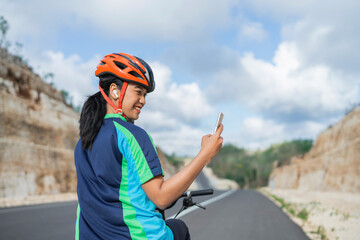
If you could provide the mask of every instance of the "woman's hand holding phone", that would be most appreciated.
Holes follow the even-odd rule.
[[[223,139],[221,136],[221,134],[223,130],[223,124],[221,123],[223,118],[223,113],[220,113],[218,117],[216,125],[214,134],[212,135],[210,134],[203,136],[201,144],[201,152],[202,152],[208,156],[209,160],[209,161],[217,155],[221,148],[223,143]]]

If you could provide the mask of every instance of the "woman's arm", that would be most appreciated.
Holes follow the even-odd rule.
[[[162,176],[158,176],[141,185],[146,194],[153,203],[160,208],[164,209],[178,198],[182,194],[185,192],[201,171],[220,150],[222,146],[223,140],[221,136],[220,136],[223,130],[223,124],[218,129],[214,135],[207,135],[203,136],[201,144],[201,149],[197,156],[183,169],[175,175],[169,179],[165,181]]]

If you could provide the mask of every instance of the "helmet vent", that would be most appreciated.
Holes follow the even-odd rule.
[[[134,71],[130,71],[129,74],[141,79],[142,79],[141,75],[138,74],[138,73]]]
[[[124,64],[120,62],[116,61],[114,61],[115,65],[121,69],[123,70],[124,69],[128,67]]]

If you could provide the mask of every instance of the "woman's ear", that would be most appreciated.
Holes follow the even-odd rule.
[[[113,99],[117,99],[119,98],[119,94],[118,90],[119,91],[116,84],[114,83],[113,82],[110,86],[109,93],[110,91],[109,96],[110,94]]]

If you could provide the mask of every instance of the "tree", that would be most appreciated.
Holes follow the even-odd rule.
[[[10,46],[10,42],[6,40],[6,36],[7,32],[9,29],[9,24],[6,19],[2,16],[0,16],[0,34],[1,32],[0,41],[0,47],[8,48]]]
[[[65,90],[61,90],[61,94],[63,98],[65,103],[70,106],[73,107],[73,97]]]
[[[53,83],[54,78],[54,74],[50,72],[47,73],[46,72],[43,76],[43,79],[47,82],[52,86],[54,86],[54,81]],[[64,94],[62,92],[62,94],[64,98]],[[67,95],[69,94],[66,94],[66,97],[68,97]]]

